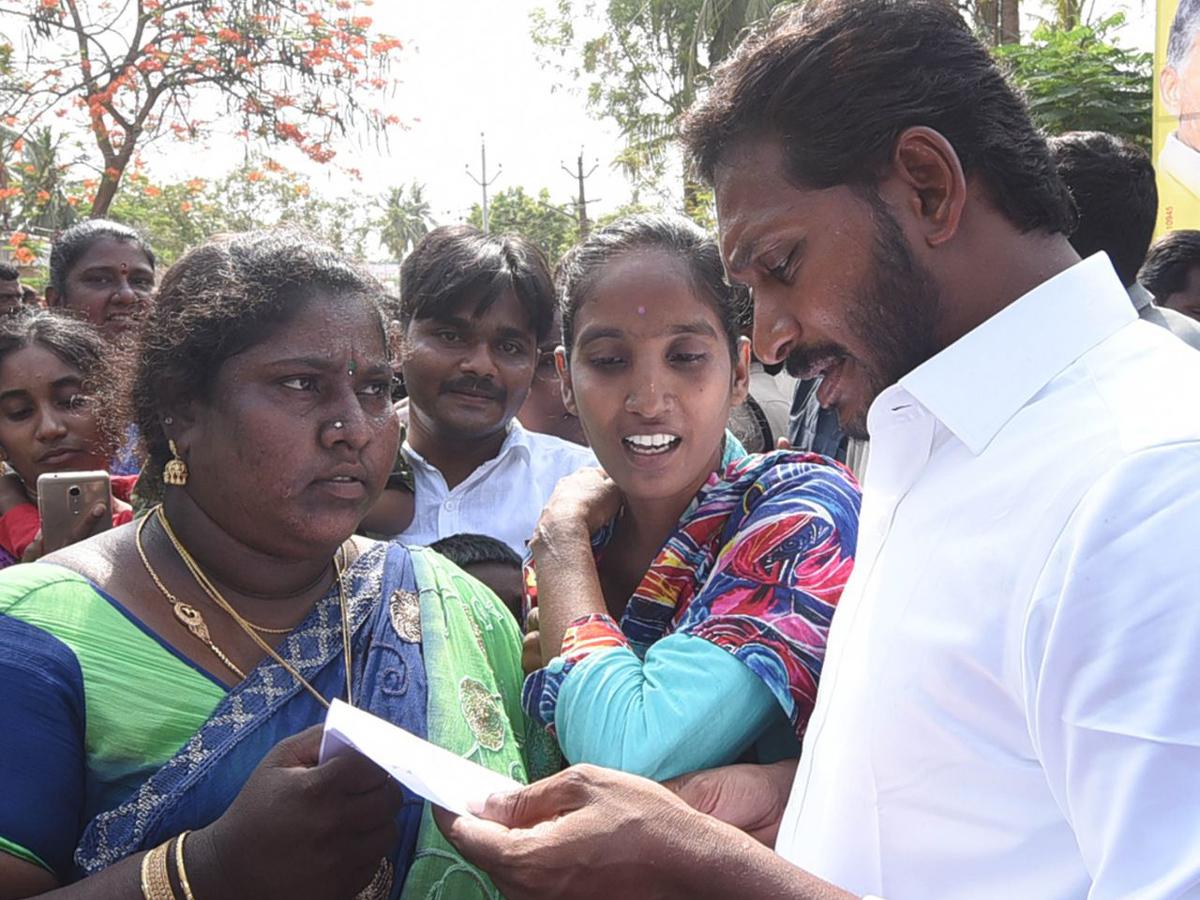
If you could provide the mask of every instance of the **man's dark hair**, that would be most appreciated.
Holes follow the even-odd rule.
[[[1137,279],[1155,298],[1156,302],[1162,303],[1168,296],[1186,289],[1189,271],[1195,267],[1200,267],[1200,230],[1178,230],[1167,233],[1150,247]]]
[[[494,235],[470,226],[443,226],[432,231],[421,240],[401,265],[399,313],[401,324],[406,330],[413,320],[452,316],[469,304],[473,315],[483,314],[509,288],[529,316],[539,344],[547,336],[553,324],[554,290],[549,266],[543,252],[528,239],[516,234]]]
[[[1182,68],[1200,30],[1200,0],[1180,0],[1169,30],[1165,64],[1178,70]]]
[[[442,555],[461,568],[477,565],[494,564],[511,566],[519,570],[522,564],[520,557],[507,545],[497,539],[480,534],[462,533],[443,538],[431,544],[429,548]]]
[[[941,0],[814,0],[779,16],[765,33],[750,38],[715,73],[711,91],[684,116],[680,131],[694,170],[710,183],[725,152],[744,138],[778,139],[786,156],[789,180],[798,187],[818,189],[847,184],[873,197],[875,187],[888,170],[897,136],[906,128],[923,125],[937,131],[953,145],[967,178],[978,177],[999,210],[1022,231],[1070,232],[1076,219],[1070,198],[1057,176],[1043,138],[1033,126],[1025,104],[952,3]]]
[[[5,281],[18,281],[20,276],[17,269],[7,264],[0,264],[0,280]]]
[[[1078,211],[1078,224],[1069,241],[1082,258],[1103,250],[1108,254],[1124,286],[1128,288],[1134,283],[1152,239],[1157,214],[1158,198],[1153,165],[1147,153],[1131,142],[1108,133],[1091,131],[1069,133],[1049,139],[1048,144],[1060,176],[1071,193]]]

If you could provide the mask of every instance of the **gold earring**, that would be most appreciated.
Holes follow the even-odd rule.
[[[166,465],[163,472],[163,480],[165,484],[177,486],[187,485],[188,477],[188,468],[186,462],[180,457],[174,441],[169,439],[168,444],[173,457]]]

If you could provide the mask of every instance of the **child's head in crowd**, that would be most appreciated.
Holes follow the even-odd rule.
[[[521,574],[521,559],[503,542],[487,536],[476,534],[456,534],[442,539],[430,545],[433,550],[443,555],[492,590],[520,622],[521,616],[522,593]]]

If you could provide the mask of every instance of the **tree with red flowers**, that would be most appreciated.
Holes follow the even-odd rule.
[[[9,73],[0,83],[0,121],[24,134],[56,118],[78,117],[94,139],[99,175],[90,215],[105,216],[130,161],[150,142],[165,135],[183,142],[209,137],[221,116],[211,111],[224,105],[226,125],[231,117],[239,138],[295,146],[316,162],[329,162],[335,155],[334,142],[354,129],[377,140],[400,120],[385,109],[395,83],[389,72],[402,45],[396,38],[375,32],[370,16],[361,14],[367,0],[0,0],[0,16],[22,21],[24,36],[12,52]]]

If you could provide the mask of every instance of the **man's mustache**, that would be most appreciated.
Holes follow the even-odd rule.
[[[785,367],[788,373],[794,377],[801,379],[808,377],[808,371],[815,366],[826,362],[849,358],[850,354],[844,347],[834,343],[828,342],[805,347],[795,348],[785,359]]]
[[[462,393],[479,397],[503,402],[506,398],[506,392],[489,379],[482,379],[467,376],[443,383],[440,393]]]

